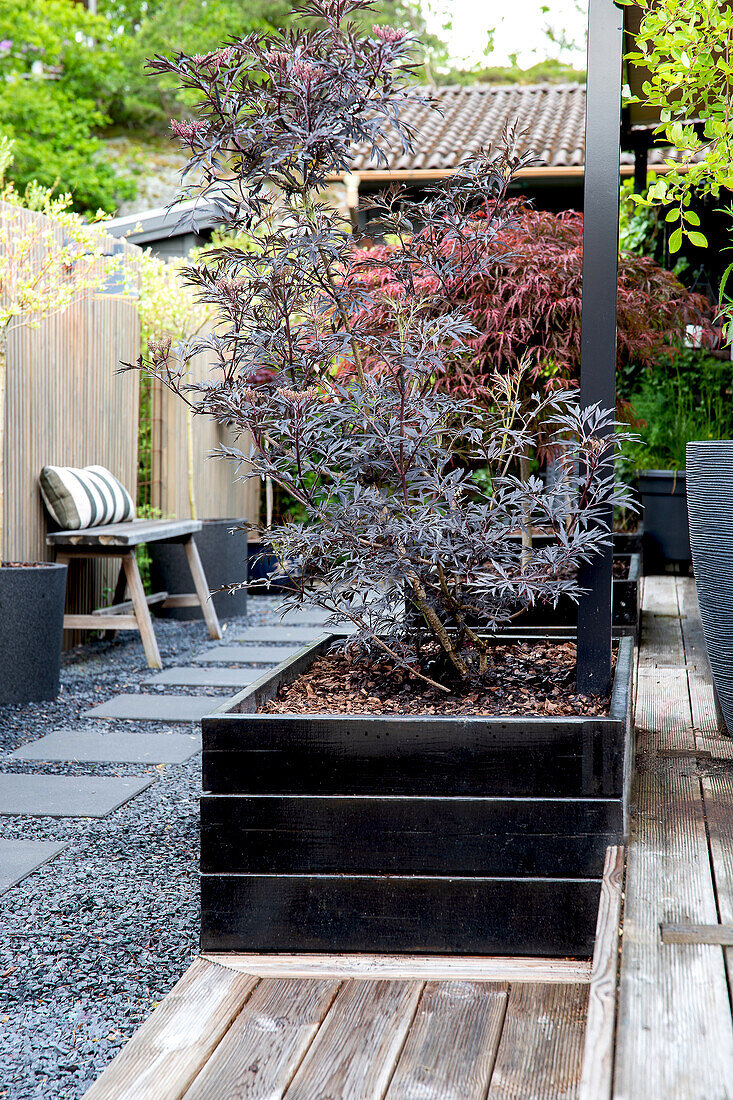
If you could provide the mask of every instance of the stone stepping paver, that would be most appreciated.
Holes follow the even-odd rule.
[[[199,663],[217,663],[263,664],[275,665],[281,663],[299,650],[301,646],[258,646],[218,646],[208,650],[196,656],[194,660]]]
[[[221,668],[213,667],[207,668],[173,667],[151,677],[144,682],[149,684],[198,687],[203,686],[239,688],[251,683],[261,675],[262,670],[247,668]]]
[[[58,760],[88,763],[112,762],[127,763],[182,763],[197,753],[201,746],[200,736],[193,734],[112,732],[60,730],[51,733],[14,751],[10,756],[19,759],[45,761]]]
[[[276,608],[274,613],[278,624],[282,626],[311,625],[319,625],[324,623],[332,614],[321,608],[315,607],[310,608],[298,608],[292,609],[281,616],[279,608]]]
[[[0,839],[0,894],[6,891],[45,863],[52,859],[68,846],[67,844],[50,841],[16,840]]]
[[[104,703],[84,712],[82,717],[175,722],[198,721],[221,705],[222,699],[210,696],[180,696],[157,694],[141,694],[128,693],[115,696]]]
[[[0,773],[0,814],[60,817],[104,817],[155,782],[155,777],[123,777],[67,776],[42,774]]]
[[[287,643],[296,643],[305,644],[318,638],[327,628],[319,625],[282,627],[274,625],[266,627],[259,627],[243,628],[227,631],[227,641],[232,640],[249,643],[260,642],[276,644]]]

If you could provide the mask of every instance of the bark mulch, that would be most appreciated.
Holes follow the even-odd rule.
[[[609,697],[577,695],[575,681],[576,646],[573,642],[532,642],[495,645],[492,651],[493,662],[489,682],[462,688],[458,684],[450,694],[445,694],[385,661],[369,667],[351,660],[344,653],[330,652],[316,659],[312,666],[295,681],[281,687],[276,698],[261,704],[260,713],[388,714],[415,715],[424,714],[486,716],[603,716],[608,713]]]

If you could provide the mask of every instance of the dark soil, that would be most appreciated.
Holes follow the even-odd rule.
[[[492,667],[489,681],[479,685],[463,687],[457,684],[451,694],[446,694],[384,661],[371,667],[351,660],[343,653],[328,653],[317,659],[311,667],[293,683],[281,687],[276,698],[263,703],[260,712],[275,713],[486,715],[533,716],[603,716],[608,713],[609,697],[577,695],[575,683],[576,646],[573,642],[531,642],[495,646],[492,651]]]

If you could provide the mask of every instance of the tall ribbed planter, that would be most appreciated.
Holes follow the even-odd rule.
[[[733,440],[693,442],[687,443],[687,497],[692,555],[703,630],[713,678],[728,731],[733,734]]]

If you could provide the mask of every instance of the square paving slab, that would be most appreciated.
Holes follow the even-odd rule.
[[[297,652],[300,646],[270,646],[254,645],[252,646],[219,646],[208,650],[196,656],[194,660],[201,663],[218,663],[263,664],[274,665],[278,664]]]
[[[223,687],[238,689],[250,683],[261,675],[261,670],[244,667],[240,668],[223,668],[211,667],[207,668],[173,667],[151,677],[145,682],[150,684],[184,686],[196,687],[201,686]]]
[[[273,644],[292,643],[305,644],[318,638],[327,628],[317,624],[309,626],[302,626],[280,627],[276,625],[261,627],[256,627],[233,629],[227,630],[227,641],[237,641],[249,643],[269,643]]]
[[[222,700],[209,696],[199,696],[149,695],[128,693],[118,695],[104,703],[83,713],[83,717],[100,718],[114,718],[134,720],[150,720],[176,722],[197,721],[218,707]]]
[[[290,610],[281,616],[280,608],[276,608],[274,613],[277,621],[282,626],[286,626],[321,624],[330,617],[330,613],[323,609],[316,607],[310,608],[298,608]]]
[[[143,763],[181,763],[197,753],[201,748],[200,736],[189,734],[149,734],[121,731],[107,732],[60,730],[49,734],[16,750],[11,754],[12,758],[51,761]]]
[[[0,894],[25,878],[32,872],[59,854],[67,845],[63,843],[47,841],[13,840],[0,839]]]
[[[106,777],[39,775],[0,773],[0,814],[61,817],[103,817],[129,800],[153,783],[155,779],[151,777]]]

